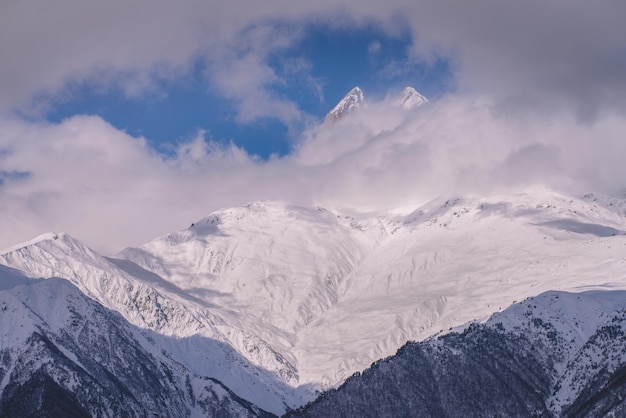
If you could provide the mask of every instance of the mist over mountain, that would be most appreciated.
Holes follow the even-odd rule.
[[[405,213],[440,196],[479,196],[522,191],[536,187],[579,196],[591,191],[614,195],[624,190],[625,167],[620,156],[624,154],[623,123],[616,114],[604,114],[592,123],[582,123],[564,111],[548,120],[546,115],[518,115],[503,111],[487,98],[447,95],[412,109],[403,109],[396,99],[399,92],[393,89],[385,100],[368,98],[366,104],[334,124],[317,121],[306,128],[288,155],[262,161],[237,146],[214,143],[206,131],[176,145],[166,157],[153,151],[145,140],[119,131],[98,116],[75,116],[54,125],[29,125],[14,119],[2,133],[6,151],[2,156],[5,172],[2,186],[3,206],[1,247],[7,247],[47,231],[65,231],[105,254],[112,254],[128,246],[138,246],[156,236],[182,228],[216,210],[263,200],[280,200],[306,206],[321,206],[356,212]],[[47,146],[39,146],[40,138],[48,138]]]

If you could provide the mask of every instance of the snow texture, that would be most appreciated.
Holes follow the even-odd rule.
[[[0,293],[15,310],[4,311],[2,349],[40,351],[52,341],[59,352],[73,364],[83,363],[76,344],[54,343],[66,333],[71,335],[72,309],[85,319],[104,315],[90,313],[94,302],[125,324],[114,325],[137,340],[128,342],[158,374],[156,358],[176,365],[170,393],[180,393],[180,384],[189,376],[192,396],[173,395],[192,415],[216,405],[209,399],[226,399],[246,414],[267,412],[279,415],[314,399],[319,392],[340,385],[351,375],[392,354],[408,341],[420,341],[474,321],[482,322],[520,300],[551,290],[574,292],[625,289],[626,207],[625,199],[597,195],[569,196],[546,190],[531,190],[515,194],[440,198],[420,206],[407,215],[359,213],[320,207],[303,207],[280,202],[257,202],[216,212],[192,224],[188,229],[167,234],[137,248],[128,248],[113,257],[103,257],[65,233],[48,234],[0,253]],[[617,357],[600,382],[620,367],[619,340],[598,344],[612,335],[610,329],[590,343],[596,322],[584,320],[585,328],[562,337],[587,347],[561,359],[549,353],[556,374],[549,374],[550,401],[545,407],[554,412],[585,409],[580,397],[591,387],[586,382],[589,372],[566,363],[596,362],[606,354]],[[61,282],[64,278],[85,295],[58,304],[52,299],[25,310],[14,292],[43,285],[42,298]],[[58,383],[58,372],[13,378],[14,357],[10,356],[3,373],[3,403],[9,387],[16,389],[32,378],[52,388],[49,377]],[[500,322],[521,339],[536,338],[514,330],[514,319]],[[109,318],[89,326],[107,331]],[[563,380],[558,391],[551,386],[556,378]],[[70,405],[88,408],[78,397]],[[32,371],[47,369],[33,365]],[[71,392],[71,384],[60,387]]]
[[[35,280],[0,293],[0,393],[0,416],[160,416],[183,417],[195,415],[208,416],[267,416],[271,415],[233,394],[219,380],[197,375],[176,361],[156,344],[150,332],[140,330],[127,323],[120,315],[109,310],[87,297],[66,280],[52,278],[44,281]]]

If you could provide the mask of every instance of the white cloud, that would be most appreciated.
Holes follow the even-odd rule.
[[[565,112],[548,120],[539,116],[527,117],[522,121],[514,117],[495,113],[491,104],[467,98],[447,97],[416,110],[405,112],[386,103],[374,103],[334,125],[321,125],[310,130],[301,147],[294,155],[262,161],[252,158],[236,146],[221,146],[205,141],[202,134],[180,147],[174,156],[167,158],[152,151],[141,138],[134,138],[117,130],[97,117],[75,117],[57,124],[34,124],[16,120],[4,120],[0,140],[2,172],[30,173],[6,178],[0,187],[0,247],[5,247],[47,231],[65,231],[106,252],[141,243],[159,234],[183,228],[214,210],[255,200],[279,199],[303,203],[320,204],[369,210],[387,210],[403,207],[441,195],[490,192],[499,188],[515,189],[537,184],[558,188],[581,187],[575,191],[614,191],[626,186],[626,168],[622,160],[626,147],[623,140],[626,121],[616,114],[601,117],[592,123],[581,123]]]
[[[626,102],[626,57],[622,40],[626,35],[622,17],[626,14],[626,3],[611,0],[591,3],[582,1],[552,1],[548,3],[538,0],[519,2],[502,2],[491,0],[480,0],[469,3],[451,0],[437,1],[417,1],[406,14],[417,40],[413,52],[421,56],[436,53],[455,57],[455,70],[458,84],[462,90],[491,95],[512,108],[534,109],[540,113],[566,107],[575,110],[580,119],[594,118],[604,108],[623,109]]]
[[[269,25],[260,25],[246,29],[233,40],[215,52],[208,58],[210,63],[208,76],[215,88],[224,96],[235,101],[238,106],[237,119],[243,123],[248,123],[260,118],[275,118],[288,125],[301,118],[301,112],[295,103],[279,95],[273,91],[272,87],[283,84],[283,80],[267,62],[270,53],[275,53],[279,50],[292,46],[298,36],[295,31],[279,28]]]
[[[378,41],[374,41],[368,45],[368,53],[370,56],[374,56],[380,53],[382,46],[380,42]]]
[[[313,2],[235,0],[227,2],[113,1],[105,3],[63,0],[55,1],[5,2],[0,5],[0,90],[0,108],[6,115],[0,118],[0,248],[50,230],[64,230],[106,252],[142,242],[158,234],[181,228],[218,208],[258,199],[282,199],[370,209],[390,209],[441,194],[482,192],[501,187],[514,188],[540,182],[555,187],[579,187],[612,191],[626,186],[625,144],[626,56],[624,47],[626,3],[617,1],[584,2],[567,0],[522,2],[429,0],[351,1],[321,0]],[[275,92],[285,80],[267,61],[274,54],[297,44],[302,28],[311,23],[349,27],[378,24],[390,34],[409,28],[414,40],[412,60],[423,61],[440,55],[450,60],[460,93],[445,97],[410,114],[375,103],[332,127],[314,125],[304,135],[296,154],[260,162],[234,146],[216,146],[200,136],[180,147],[170,159],[151,151],[144,140],[119,131],[97,117],[78,116],[54,125],[7,118],[6,111],[33,102],[43,92],[62,97],[71,85],[84,82],[123,87],[128,95],[154,94],[154,79],[181,77],[199,60],[207,63],[209,85],[237,104],[240,122],[273,116],[288,125],[305,116],[295,104]],[[300,68],[306,79],[306,66]]]
[[[349,25],[358,24],[364,14],[359,11],[354,19],[349,9],[331,1],[293,3],[285,0],[277,0],[261,3],[247,0],[197,2],[193,1],[141,0],[130,3],[120,0],[103,3],[62,0],[52,3],[42,0],[29,2],[4,2],[0,7],[0,52],[4,62],[0,69],[0,112],[20,107],[26,113],[49,104],[40,99],[48,97],[59,99],[66,95],[68,86],[85,83],[106,88],[111,86],[120,87],[130,95],[137,95],[155,88],[155,81],[179,77],[200,60],[208,63],[210,84],[240,105],[239,118],[244,121],[260,117],[276,117],[285,122],[298,116],[298,109],[293,103],[275,94],[272,85],[281,81],[266,62],[269,54],[290,45],[299,38],[298,33],[307,21],[314,20]],[[372,17],[371,7],[364,3],[365,15]]]
[[[592,2],[560,0],[548,2],[534,0],[512,3],[493,0],[478,0],[472,3],[455,0],[392,0],[382,3],[378,1],[321,0],[313,2],[271,1],[261,3],[248,0],[224,2],[180,2],[141,0],[130,3],[121,0],[99,3],[74,0],[5,2],[0,7],[0,53],[4,64],[0,67],[1,109],[29,103],[37,92],[61,92],[66,83],[81,80],[97,81],[104,73],[111,82],[122,83],[132,95],[149,88],[152,78],[177,77],[198,59],[207,59],[215,73],[209,76],[227,96],[240,101],[242,119],[256,117],[253,108],[243,95],[242,88],[257,93],[255,103],[269,102],[270,114],[283,114],[282,119],[290,119],[298,113],[288,101],[272,93],[272,83],[279,81],[265,62],[270,53],[298,41],[298,30],[312,23],[332,26],[355,27],[376,23],[391,35],[409,29],[414,39],[413,51],[419,63],[434,57],[447,57],[453,64],[457,84],[462,91],[496,96],[514,106],[538,107],[541,111],[564,106],[576,109],[580,118],[593,117],[604,108],[623,109],[626,102],[626,56],[624,50],[626,2],[607,0]],[[251,77],[245,77],[241,69],[250,64]],[[229,59],[224,51],[235,49],[240,52]],[[228,71],[233,71],[233,80],[227,78]]]

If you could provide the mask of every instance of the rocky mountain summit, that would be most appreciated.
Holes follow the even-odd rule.
[[[354,87],[351,91],[347,93],[345,97],[339,101],[337,105],[325,116],[325,122],[335,122],[356,111],[367,104],[363,91],[358,87]],[[392,105],[397,105],[406,110],[415,108],[424,105],[429,100],[412,87],[405,87],[392,101]]]

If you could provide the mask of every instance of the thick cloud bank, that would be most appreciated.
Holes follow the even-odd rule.
[[[120,249],[122,245],[138,244],[162,233],[181,228],[216,209],[257,200],[277,199],[369,211],[392,211],[408,207],[438,196],[489,193],[501,189],[514,190],[540,185],[582,193],[589,190],[612,192],[626,188],[625,141],[626,121],[618,115],[607,115],[590,122],[581,122],[568,113],[546,117],[528,116],[522,119],[498,113],[488,101],[451,96],[417,109],[407,110],[388,102],[374,103],[332,125],[323,123],[308,129],[293,155],[266,161],[257,160],[234,146],[221,147],[212,143],[200,133],[196,139],[180,146],[174,155],[166,157],[151,150],[143,139],[130,137],[97,117],[77,116],[57,125],[28,123],[20,120],[5,121],[0,137],[0,161],[2,165],[0,193],[0,247],[5,247],[48,230],[66,231],[105,251]]]
[[[148,0],[99,2],[92,1],[4,1],[0,6],[0,226],[0,249],[52,229],[66,231],[101,250],[112,251],[148,240],[155,235],[180,228],[218,208],[259,199],[278,199],[367,210],[398,210],[439,195],[512,190],[538,184],[556,188],[613,192],[625,188],[626,76],[626,2],[619,0],[582,1],[572,0],[503,2],[498,0],[379,0],[253,1],[205,2]],[[286,83],[269,61],[287,48],[297,48],[310,26],[362,30],[373,26],[390,37],[410,33],[406,65],[443,59],[451,68],[453,80],[449,93],[419,109],[406,112],[385,102],[372,104],[334,125],[310,123],[311,116],[275,88]],[[152,151],[143,138],[134,138],[94,116],[76,116],[53,125],[32,117],[57,102],[69,99],[82,84],[139,98],[163,95],[159,81],[182,79],[202,67],[205,86],[236,105],[236,121],[243,123],[270,117],[288,127],[310,125],[297,140],[293,154],[260,162],[234,146],[217,146],[201,133],[167,157]],[[299,77],[314,79],[306,62],[297,71]]]

